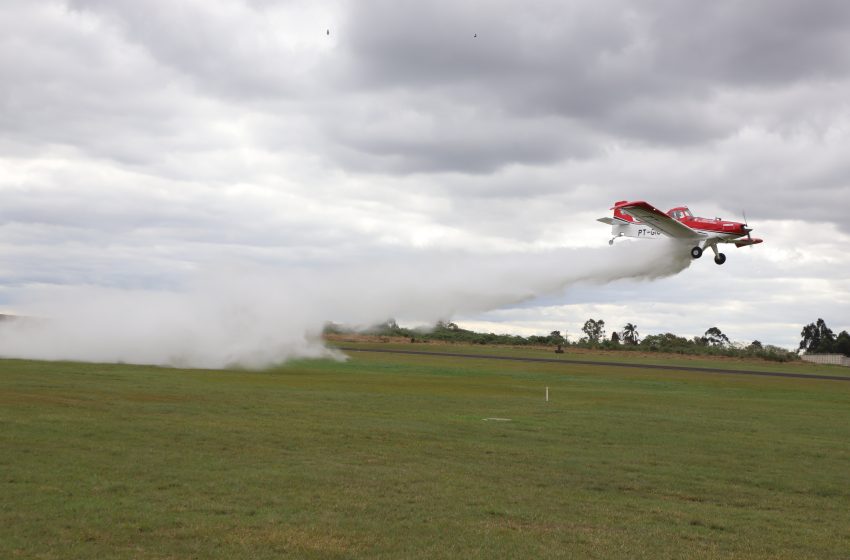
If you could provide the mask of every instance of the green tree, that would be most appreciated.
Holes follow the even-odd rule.
[[[834,346],[834,351],[845,355],[850,357],[850,334],[845,330],[840,332],[835,341]]]
[[[557,346],[555,353],[563,353],[563,346],[565,342],[565,337],[561,335],[561,331],[555,330],[550,333],[549,338],[550,341]]]
[[[639,342],[639,334],[636,325],[631,323],[627,323],[623,328],[622,337],[625,343],[632,345],[637,345]]]
[[[597,344],[604,338],[605,334],[604,326],[605,326],[604,320],[600,320],[588,319],[581,330],[586,334],[586,336],[588,343]]]
[[[649,335],[643,338],[639,345],[648,347],[652,350],[665,351],[682,351],[688,349],[693,348],[695,344],[684,337],[678,336],[672,333],[663,333],[665,334]]]
[[[611,336],[611,342],[616,345],[618,345],[621,343],[620,336],[618,332],[614,331]]]
[[[406,329],[401,328],[393,318],[389,318],[384,322],[369,328],[366,332],[384,336],[392,336],[397,335],[404,336],[408,336],[409,334]]]
[[[804,327],[801,332],[801,340],[798,351],[804,351],[808,353],[827,353],[833,351],[833,347],[835,342],[835,335],[827,326],[822,318],[819,318],[816,323],[812,323]]]
[[[727,336],[721,332],[719,328],[715,327],[710,327],[705,333],[704,338],[707,344],[713,346],[718,346],[723,347],[728,346],[730,342]]]

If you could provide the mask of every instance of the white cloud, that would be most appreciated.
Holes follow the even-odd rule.
[[[541,2],[432,3],[412,6],[391,2],[280,2],[226,0],[180,4],[75,0],[67,2],[7,2],[0,10],[0,269],[0,306],[13,312],[27,287],[41,285],[170,290],[210,263],[237,258],[279,267],[347,266],[368,259],[405,260],[422,251],[462,251],[477,257],[494,255],[523,267],[522,255],[554,254],[558,247],[607,249],[608,230],[597,221],[617,199],[645,199],[662,208],[687,203],[697,214],[738,219],[744,210],[764,245],[730,251],[723,268],[704,257],[679,276],[652,283],[575,286],[512,308],[458,315],[459,319],[527,331],[576,330],[587,317],[636,322],[643,332],[672,330],[693,336],[716,324],[732,337],[795,346],[801,326],[823,316],[834,330],[848,328],[848,223],[843,213],[850,203],[850,166],[845,155],[850,135],[850,6],[826,0],[801,8],[797,2],[715,3],[698,7],[666,2]]]

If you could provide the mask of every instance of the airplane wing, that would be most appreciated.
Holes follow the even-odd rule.
[[[649,204],[643,201],[618,203],[614,208],[632,216],[636,219],[647,224],[673,238],[686,239],[691,239],[703,237],[698,232],[669,216],[665,213]]]

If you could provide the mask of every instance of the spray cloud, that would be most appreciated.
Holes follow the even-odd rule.
[[[604,283],[624,279],[646,280],[677,274],[691,263],[686,251],[676,250],[672,241],[659,240],[652,242],[621,243],[613,247],[552,250],[525,254],[490,255],[420,252],[386,261],[328,267],[272,268],[243,263],[214,267],[197,272],[181,289],[172,291],[121,290],[97,287],[58,287],[27,290],[17,303],[17,313],[38,319],[0,321],[0,356],[6,357],[136,363],[215,368],[234,366],[261,368],[296,357],[336,356],[322,342],[318,334],[327,320],[356,325],[371,325],[390,318],[431,323],[460,314],[481,312],[564,290],[577,283]]]

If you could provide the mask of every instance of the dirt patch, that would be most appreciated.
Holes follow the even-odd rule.
[[[329,342],[358,343],[376,343],[411,344],[410,339],[406,337],[384,336],[364,334],[353,334],[327,334],[322,337]],[[428,344],[431,342],[418,342],[415,344]]]
[[[598,528],[588,525],[584,525],[565,523],[552,523],[522,520],[508,517],[489,520],[484,523],[484,528],[523,533],[543,534],[554,533],[577,533],[590,534],[598,531]]]
[[[0,392],[0,404],[12,406],[17,405],[43,405],[85,407],[89,407],[98,406],[100,403],[95,398],[83,398],[67,395],[61,395],[45,393],[30,393],[10,391]]]
[[[271,527],[257,527],[239,528],[227,536],[226,540],[250,547],[260,546],[273,548],[285,551],[306,551],[323,554],[340,555],[347,555],[360,551],[364,548],[364,544],[346,536],[335,535],[317,528],[308,528],[284,526],[273,526]]]

